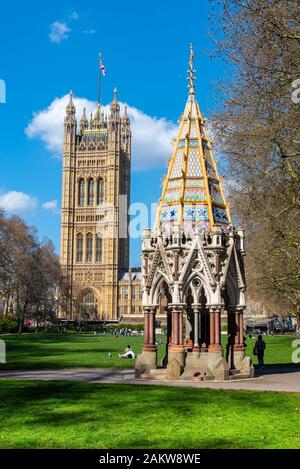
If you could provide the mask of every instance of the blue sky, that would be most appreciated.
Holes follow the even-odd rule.
[[[98,51],[102,51],[107,74],[102,81],[102,103],[107,104],[111,101],[114,87],[118,88],[119,100],[138,110],[137,119],[146,116],[152,126],[151,132],[161,132],[167,139],[184,107],[187,91],[185,78],[189,53],[188,44],[193,41],[196,54],[195,66],[197,70],[197,97],[203,113],[208,117],[214,108],[215,82],[224,76],[223,64],[209,58],[209,54],[215,47],[209,36],[208,14],[210,5],[208,0],[190,0],[188,4],[177,0],[125,1],[63,1],[41,2],[29,0],[25,2],[3,2],[1,7],[0,34],[1,53],[0,78],[6,81],[7,93],[7,104],[0,104],[0,201],[17,212],[29,223],[37,226],[41,237],[45,236],[53,240],[59,253],[60,221],[59,213],[61,193],[61,160],[49,139],[53,139],[56,129],[34,129],[31,133],[27,130],[34,122],[34,114],[47,110],[55,98],[63,98],[71,88],[76,96],[91,101],[97,100],[97,79]],[[148,204],[157,200],[161,193],[160,179],[166,170],[163,160],[170,156],[165,147],[152,149],[159,156],[150,163],[149,147],[144,155],[142,142],[139,135],[132,175],[131,202],[140,201]],[[139,265],[140,239],[131,244],[131,265]],[[51,201],[58,201],[57,210],[51,203],[46,209],[42,205]]]

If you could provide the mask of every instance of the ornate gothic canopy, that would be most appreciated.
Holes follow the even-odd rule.
[[[202,117],[195,94],[195,71],[193,67],[194,52],[190,45],[190,59],[188,72],[189,92],[187,102],[180,123],[179,131],[175,142],[172,156],[169,163],[167,176],[164,183],[156,220],[156,229],[160,226],[166,229],[174,224],[180,224],[186,231],[192,225],[211,229],[216,224],[221,224],[225,230],[231,222],[229,210],[227,205],[211,148],[211,143],[208,137],[204,118]]]

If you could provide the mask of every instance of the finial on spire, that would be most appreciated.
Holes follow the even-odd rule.
[[[82,116],[80,120],[80,124],[81,130],[82,131],[87,128],[88,128],[88,120],[86,116],[86,107],[84,107],[83,110]]]
[[[120,106],[118,102],[117,95],[117,88],[114,88],[114,98],[112,102],[111,103],[110,107],[111,113],[111,117],[115,118],[119,117],[120,110]]]
[[[194,53],[193,46],[191,42],[190,45],[190,56],[189,65],[191,69],[193,67]]]
[[[195,90],[195,82],[196,78],[195,74],[196,70],[193,68],[194,56],[194,51],[192,43],[190,43],[190,54],[189,63],[188,76],[187,78],[188,82],[189,94],[194,94]]]
[[[83,113],[81,118],[81,122],[86,121],[87,121],[86,114],[86,107],[83,107]]]
[[[130,124],[130,119],[129,119],[127,111],[128,107],[126,103],[124,105],[124,112],[122,118],[123,125],[124,124],[129,126]]]
[[[76,110],[73,101],[73,94],[72,89],[69,93],[69,103],[67,104],[66,111],[68,115],[74,114],[75,116]]]

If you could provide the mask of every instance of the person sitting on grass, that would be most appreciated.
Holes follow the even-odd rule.
[[[131,349],[130,345],[127,345],[126,350],[125,348],[125,353],[121,354],[119,354],[119,358],[123,358],[126,359],[130,358],[134,359],[135,358],[135,354],[134,353]]]

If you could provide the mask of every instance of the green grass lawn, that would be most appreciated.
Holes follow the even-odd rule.
[[[36,334],[22,334],[24,335],[13,334],[0,336],[6,342],[7,354],[7,364],[0,364],[0,370],[19,369],[18,370],[67,368],[74,367],[134,367],[134,360],[122,360],[118,358],[118,354],[123,351],[128,343],[137,354],[142,350],[143,337],[122,337],[116,338],[110,335],[104,336],[100,335],[71,333],[65,334],[46,333]],[[288,336],[265,337],[267,346],[265,360],[267,364],[290,364],[292,350],[291,343],[295,337]],[[248,346],[246,353],[252,357],[252,352],[255,340],[247,339]],[[163,357],[165,349],[164,345],[158,347],[158,354],[159,360]],[[223,345],[225,346],[226,337],[222,335]],[[113,357],[107,356],[110,351]],[[254,364],[258,359],[254,358]]]
[[[115,385],[107,385],[71,382],[0,380],[0,448],[201,448],[300,448],[300,405],[299,394],[287,393],[263,393],[244,391],[232,391],[151,386]]]
[[[59,381],[28,381],[0,379],[0,448],[202,448],[300,448],[299,426],[300,422],[300,394],[240,391],[152,386],[107,385]],[[129,342],[136,353],[141,350],[143,337],[130,338],[71,333],[65,334],[45,334],[3,335],[7,348],[7,364],[0,364],[0,369],[55,369],[73,367],[134,367],[134,360],[119,360],[118,355]],[[271,364],[291,364],[291,343],[294,338],[289,336],[266,337],[267,346],[266,361]],[[252,355],[254,340],[248,339],[248,353]],[[163,356],[165,346],[159,346],[159,358]],[[107,356],[110,351],[113,357]]]

